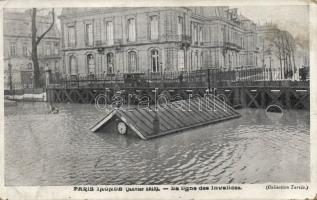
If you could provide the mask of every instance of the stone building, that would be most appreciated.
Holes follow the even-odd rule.
[[[64,8],[60,16],[62,32],[63,73],[67,75],[104,74],[120,73],[143,72],[161,73],[167,71],[188,71],[209,68],[235,68],[243,66],[253,67],[257,65],[256,32],[256,25],[250,20],[238,14],[236,9],[230,9],[226,7],[155,7],[139,8]]]
[[[4,46],[4,89],[10,89],[33,88],[33,65],[31,57],[32,46],[31,31],[31,17],[30,10],[23,11],[4,9],[4,22],[3,26]],[[46,35],[41,41],[38,47],[39,66],[42,72],[47,68],[52,70],[54,72],[59,72],[61,67],[60,44],[60,33],[56,25],[46,34]],[[37,24],[38,34],[40,34],[47,30],[51,23],[52,18],[49,14],[44,16],[37,16]]]

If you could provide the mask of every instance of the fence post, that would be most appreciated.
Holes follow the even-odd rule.
[[[207,69],[207,72],[208,76],[207,74],[208,88],[208,92],[210,92],[210,69]]]
[[[45,84],[46,88],[49,86],[51,78],[51,70],[50,69],[46,69],[45,71],[46,79],[46,86]]]
[[[243,108],[247,107],[246,100],[245,88],[243,87],[241,87],[240,90],[240,100]]]
[[[79,78],[79,74],[77,74],[77,86],[79,89],[79,82],[80,82]]]

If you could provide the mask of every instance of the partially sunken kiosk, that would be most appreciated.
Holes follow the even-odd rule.
[[[126,110],[123,108],[114,109],[93,126],[91,127],[91,131],[96,132],[98,131],[107,133],[116,132],[123,135],[128,134],[136,135],[145,140],[160,136],[174,133],[189,129],[222,121],[240,117],[240,114],[224,102],[212,95],[209,96],[185,100],[181,100],[161,105],[152,105],[148,107]]]

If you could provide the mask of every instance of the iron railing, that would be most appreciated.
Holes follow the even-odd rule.
[[[114,87],[127,88],[150,88],[162,87],[169,88],[178,88],[217,87],[227,85],[235,86],[236,85],[244,85],[255,86],[260,84],[263,85],[274,85],[281,86],[286,82],[299,82],[299,77],[291,77],[288,79],[283,78],[284,74],[281,74],[281,70],[277,68],[243,68],[231,70],[231,69],[212,68],[208,69],[189,71],[182,71],[155,73],[150,72],[146,73],[136,73],[124,74],[120,73],[116,74],[102,74],[80,75],[73,75],[60,77],[52,76],[50,80],[50,87],[75,88],[110,88]],[[308,81],[303,81],[305,85],[309,85]]]

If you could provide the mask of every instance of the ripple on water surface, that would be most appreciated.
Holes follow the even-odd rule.
[[[5,107],[5,185],[60,185],[93,184],[173,184],[250,183],[279,182],[304,182],[309,180],[309,112],[298,110],[285,111],[281,117],[275,117],[265,114],[265,110],[256,110],[248,109],[240,110],[242,117],[232,120],[146,141],[137,138],[121,136],[116,134],[91,133],[88,128],[97,120],[106,114],[96,110],[93,105],[67,104],[58,106],[61,112],[57,115],[48,114],[47,104],[42,103],[22,103],[15,107]]]

